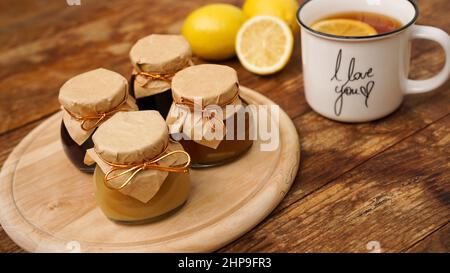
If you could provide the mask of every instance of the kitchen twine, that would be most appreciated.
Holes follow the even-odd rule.
[[[139,85],[141,86],[145,86],[149,81],[154,80],[161,80],[166,82],[170,84],[171,82],[171,80],[175,74],[176,73],[155,73],[143,72],[139,72],[136,74],[142,76],[147,79],[147,81],[142,83],[138,82]]]
[[[136,74],[142,76],[148,80],[145,82],[139,82],[137,81],[140,86],[144,87],[149,81],[156,80],[161,80],[166,82],[167,83],[171,84],[172,79],[175,75],[177,73],[160,73],[148,72],[140,71]],[[188,64],[186,67],[192,66],[193,64],[192,60],[190,60],[189,59]]]
[[[174,97],[173,99],[176,105],[179,106],[186,106],[192,111],[194,111],[195,107],[199,108],[202,113],[206,113],[208,114],[206,118],[210,121],[210,120],[215,119],[220,122],[223,126],[225,126],[224,121],[221,119],[217,118],[214,111],[208,111],[207,107],[210,105],[205,106],[196,104],[194,101],[181,97],[181,98],[178,102]],[[232,103],[239,98],[240,98],[239,93],[239,88],[238,86],[238,90],[234,96],[229,100],[223,103],[216,105],[222,108]],[[215,124],[213,124],[212,129],[213,132],[215,132]]]
[[[109,111],[92,115],[83,116],[79,116],[73,113],[67,109],[68,108],[63,107],[66,112],[73,118],[78,121],[81,122],[81,128],[85,131],[89,131],[97,127],[101,122],[115,114],[115,113],[123,111],[129,111],[131,110],[120,109],[126,102],[128,98],[128,92],[125,92],[125,94],[124,98],[121,103],[120,103]],[[89,121],[95,121],[95,123],[90,126],[86,126],[86,122],[88,122]]]
[[[156,170],[177,173],[188,173],[191,159],[189,154],[183,150],[178,150],[165,153],[168,146],[166,146],[164,150],[150,161],[146,161],[142,163],[128,164],[119,164],[107,161],[96,152],[100,159],[113,168],[105,174],[103,181],[106,187],[112,190],[120,190],[127,186],[138,173],[142,171],[149,170]],[[186,161],[183,165],[177,166],[163,166],[158,164],[158,162],[166,158],[176,154],[182,154],[186,157]],[[110,181],[117,178],[127,174],[132,173],[122,185],[118,187],[114,187],[110,185]],[[114,175],[113,173],[118,171],[122,171]]]

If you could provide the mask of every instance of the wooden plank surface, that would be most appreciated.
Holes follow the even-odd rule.
[[[300,61],[300,46],[297,38],[294,55],[290,63],[280,74],[264,77],[256,76],[244,70],[236,59],[222,62],[238,70],[241,83],[259,91],[280,105],[294,121],[301,136],[302,152],[302,165],[293,187],[279,207],[256,228],[220,251],[344,251],[367,252],[366,244],[370,241],[379,241],[383,251],[432,251],[449,252],[450,234],[448,230],[450,199],[449,170],[450,82],[432,93],[408,96],[400,109],[390,116],[376,122],[354,125],[333,122],[316,115],[307,105],[304,97]],[[0,121],[0,165],[4,162],[8,154],[21,139],[47,116],[58,110],[57,93],[62,83],[73,75],[100,66],[128,75],[130,68],[127,51],[138,38],[151,33],[177,33],[185,15],[192,10],[211,1],[201,0],[186,1],[164,0],[160,1],[138,0],[129,5],[129,1],[117,0],[104,1],[82,0],[81,7],[68,7],[64,1],[3,0],[0,4]],[[410,78],[422,79],[433,75],[443,67],[444,54],[437,44],[424,41],[415,41],[413,48]],[[450,2],[446,0],[418,0],[420,11],[419,24],[432,25],[450,32]],[[21,251],[0,229],[0,251],[14,252]],[[243,1],[235,0],[225,1],[240,6]]]
[[[450,225],[448,222],[447,224],[435,232],[431,235],[418,242],[409,249],[408,248],[408,252],[414,252],[435,253],[448,253],[450,246],[450,242],[448,239],[450,232]]]
[[[385,252],[395,252],[404,251],[406,246],[422,239],[448,222],[448,217],[450,177],[448,157],[448,147],[450,143],[450,114],[418,132],[390,149],[384,151],[335,179],[330,183],[293,204],[280,213],[276,214],[242,239],[230,245],[227,250],[236,251],[275,251],[280,250],[305,252],[309,251],[326,252],[330,251],[363,252],[370,241],[378,241]]]

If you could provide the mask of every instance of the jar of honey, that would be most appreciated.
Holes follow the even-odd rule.
[[[128,93],[128,84],[126,79],[118,73],[101,68],[99,68],[76,76],[64,83],[59,92],[59,100],[61,104],[63,113],[63,117],[61,125],[61,140],[65,153],[71,161],[80,171],[93,173],[94,168],[85,164],[84,161],[86,150],[93,147],[91,136],[99,125],[114,114],[120,111],[127,111],[138,110],[134,100]]]
[[[210,64],[205,64],[187,67],[175,75],[172,82],[172,92],[174,101],[167,119],[172,137],[180,142],[184,148],[191,156],[193,167],[204,167],[220,165],[232,161],[242,155],[252,146],[251,131],[253,127],[253,120],[250,112],[245,109],[246,103],[241,99],[237,73],[233,68],[227,66]]]
[[[153,34],[138,40],[135,45],[131,48],[129,55],[134,69],[130,80],[131,92],[137,100],[137,104],[140,110],[158,110],[165,118],[169,110],[172,103],[171,84],[171,80],[176,72],[192,64],[191,58],[192,54],[191,47],[185,38],[180,35],[167,35]]]
[[[190,163],[190,158],[180,144],[169,139],[168,128],[164,120],[158,111],[148,111],[122,112],[116,114],[101,125],[93,135],[94,148],[87,150],[87,159],[96,165],[94,176],[97,203],[106,216],[112,220],[127,223],[139,223],[144,221],[157,219],[182,206],[188,198],[190,184],[188,167]]]

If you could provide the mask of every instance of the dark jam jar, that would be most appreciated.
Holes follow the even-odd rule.
[[[155,110],[159,112],[163,117],[166,117],[169,111],[173,101],[171,89],[166,90],[160,93],[145,97],[140,98],[136,100],[137,107],[141,110]],[[134,87],[135,83],[136,75],[132,75],[130,81],[130,94],[135,98],[135,92]]]
[[[62,120],[60,130],[61,140],[63,147],[65,153],[69,159],[80,171],[88,173],[93,173],[95,169],[95,166],[89,166],[84,163],[85,154],[87,150],[94,147],[94,145],[91,136],[84,142],[79,146],[71,137],[63,121]]]
[[[62,106],[63,112],[63,119],[61,125],[61,140],[65,153],[74,166],[83,172],[93,173],[94,167],[88,166],[84,162],[86,151],[94,146],[91,137],[96,128],[113,115],[118,112],[125,111],[137,110],[134,100],[128,92],[128,84],[126,79],[118,73],[101,68],[95,70],[89,71],[76,76],[67,81],[61,88],[59,94],[59,100]]]
[[[130,80],[130,92],[136,98],[136,102],[140,110],[158,110],[162,116],[166,117],[172,104],[171,83],[172,79],[176,72],[186,67],[191,65],[192,52],[189,43],[180,35],[164,35],[155,34],[139,39],[130,50],[130,59],[134,68]]]
[[[173,107],[169,113],[167,120],[172,137],[180,142],[191,157],[191,166],[196,167],[207,167],[221,165],[235,160],[249,150],[253,143],[250,133],[253,128],[253,119],[246,110],[246,105],[239,95],[239,87],[237,73],[233,68],[221,65],[205,64],[186,68],[175,75],[172,84],[172,92],[174,100]],[[210,140],[205,136],[205,132],[216,132],[216,125],[224,128],[215,135],[215,139]],[[210,112],[213,108],[223,111],[221,115]],[[193,131],[204,132],[198,134]]]

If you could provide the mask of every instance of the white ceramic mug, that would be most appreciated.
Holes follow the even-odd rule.
[[[412,0],[310,0],[303,3],[296,16],[301,27],[302,57],[305,93],[308,104],[318,113],[331,119],[346,122],[363,122],[378,119],[395,111],[401,104],[405,94],[428,92],[444,84],[450,75],[450,36],[445,32],[435,27],[414,25],[418,15],[418,8]],[[310,25],[319,20],[336,13],[357,11],[372,12],[393,17],[402,23],[402,27],[394,31],[378,35],[362,37],[344,37],[320,33],[311,29]],[[411,45],[412,39],[427,39],[437,42],[444,48],[446,58],[444,68],[434,77],[424,80],[412,80],[408,79]]]

